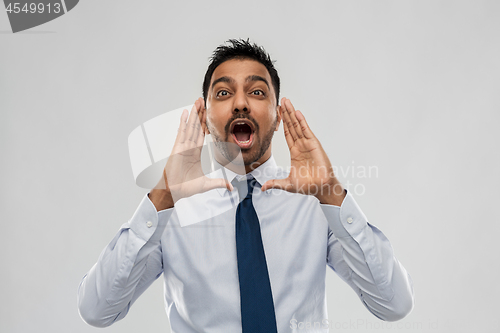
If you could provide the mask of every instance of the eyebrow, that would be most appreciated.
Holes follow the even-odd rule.
[[[234,83],[235,80],[229,77],[225,76],[215,79],[211,86],[213,90],[213,88],[217,83],[221,82],[230,83]]]
[[[245,80],[245,82],[260,81],[264,82],[267,86],[269,90],[270,89],[268,81],[264,78],[260,76],[256,75],[249,75]],[[214,81],[211,86],[212,88],[213,89],[216,84],[221,82],[230,83],[230,84],[235,82],[236,81],[232,78],[227,76],[223,76],[215,80]]]
[[[245,82],[256,81],[261,81],[265,83],[267,86],[269,90],[270,88],[268,82],[266,79],[260,76],[256,75],[251,75],[246,78]]]

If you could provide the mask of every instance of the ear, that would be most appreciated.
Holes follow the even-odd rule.
[[[276,110],[277,118],[275,131],[278,131],[279,130],[279,126],[281,122],[282,117],[281,112],[281,106],[279,105],[277,105]]]

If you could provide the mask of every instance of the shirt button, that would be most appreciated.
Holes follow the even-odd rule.
[[[353,220],[350,216],[348,219],[347,217],[347,221],[350,225],[353,221]]]
[[[153,223],[150,221],[149,220],[146,224],[147,227],[149,228],[153,226]]]

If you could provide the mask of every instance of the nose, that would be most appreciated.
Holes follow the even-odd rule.
[[[240,91],[235,94],[234,102],[233,107],[233,111],[234,113],[243,112],[248,112],[250,111],[246,94],[244,92]]]

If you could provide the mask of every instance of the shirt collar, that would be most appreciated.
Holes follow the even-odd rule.
[[[226,179],[231,182],[236,178],[237,180],[241,180],[245,178],[249,178],[250,174],[255,180],[256,179],[260,186],[259,187],[263,185],[266,181],[278,178],[282,178],[281,175],[281,168],[278,167],[275,160],[272,154],[269,159],[261,165],[249,173],[245,175],[241,175],[234,172],[225,167],[220,164],[215,160],[214,161],[215,168],[216,170],[209,175],[206,175],[212,178],[224,178],[224,174],[226,175]],[[222,197],[224,194],[230,192],[226,189],[222,188],[217,188],[217,190]]]

